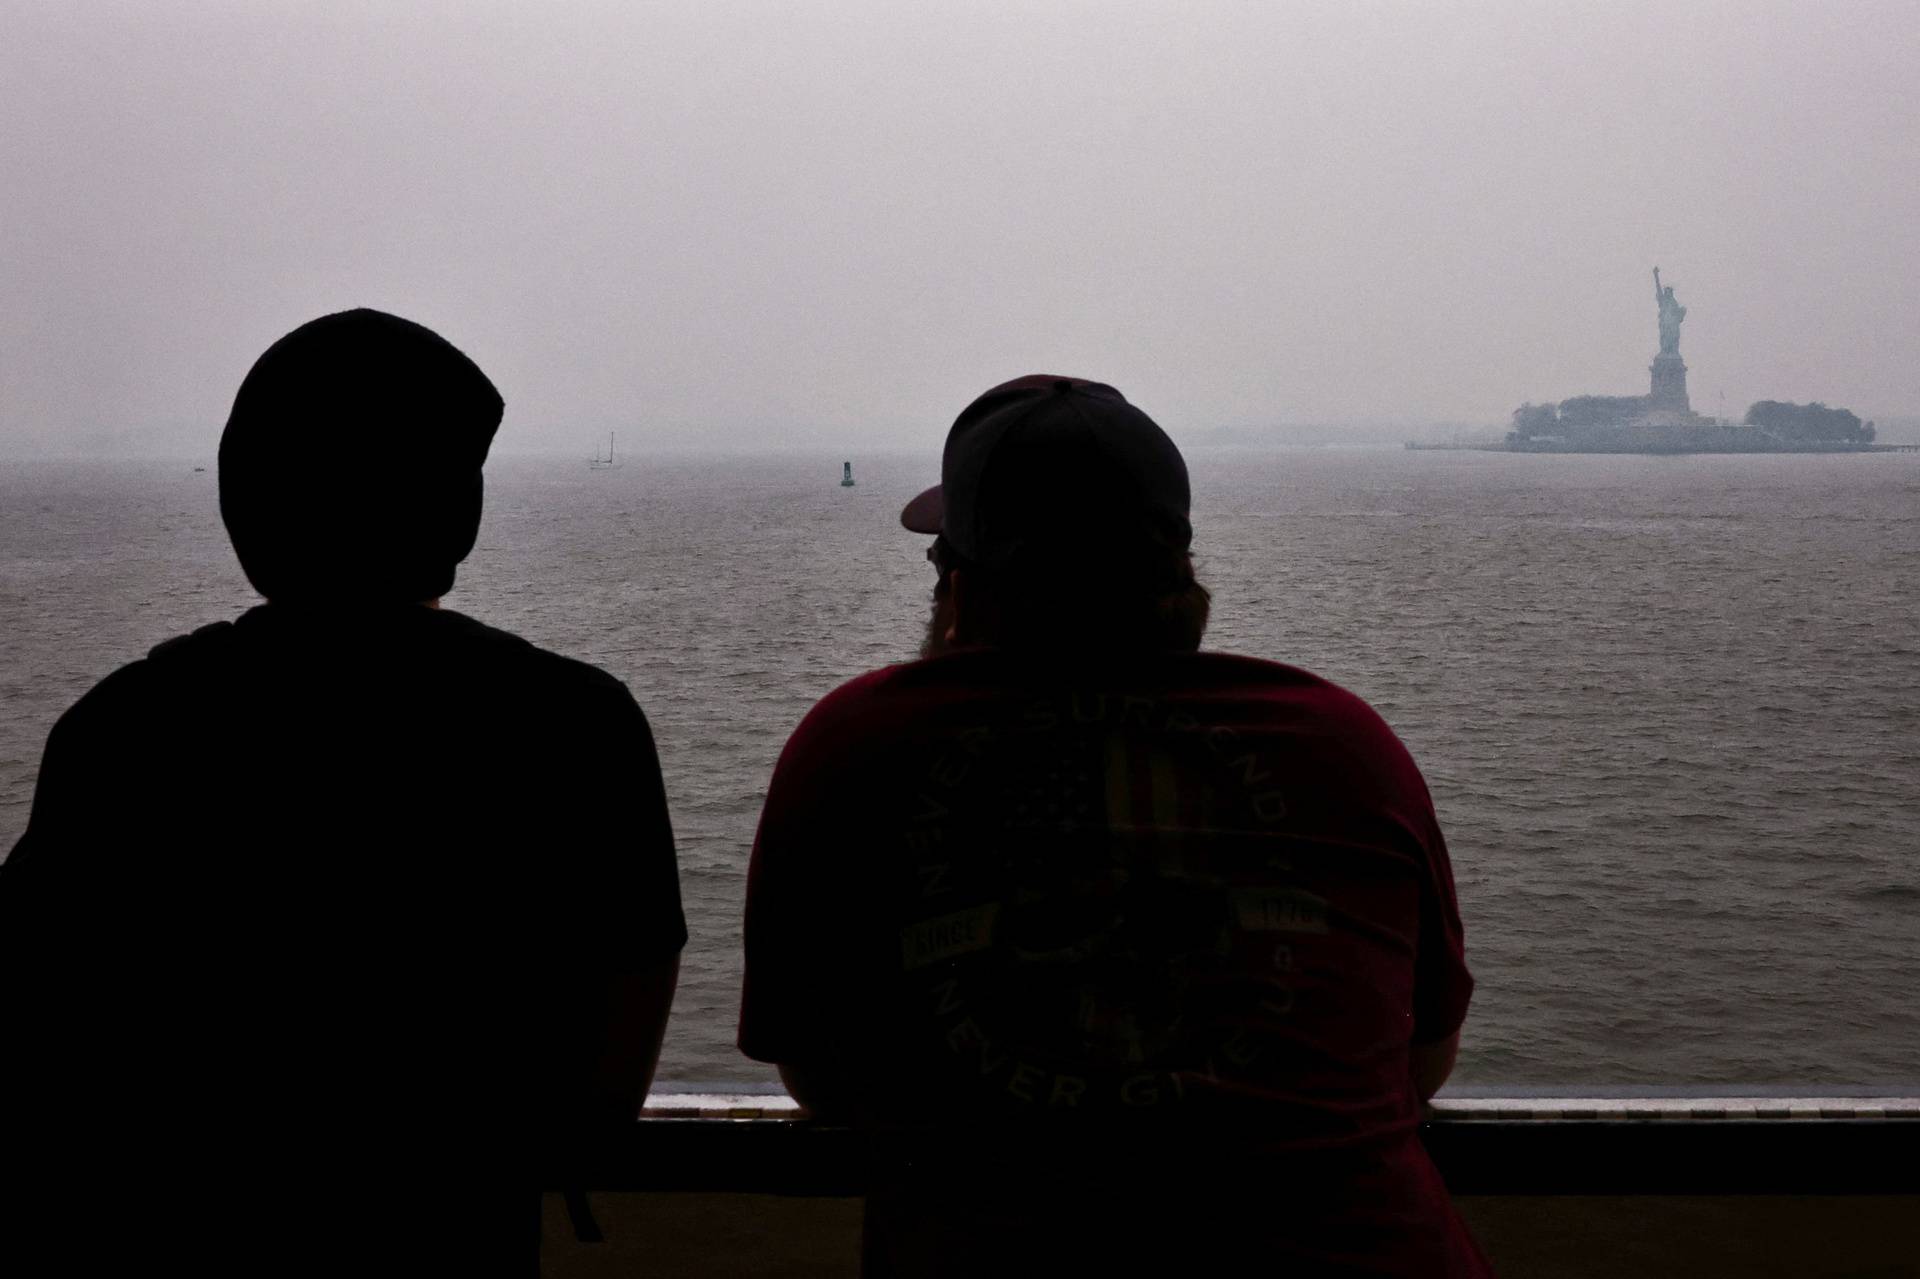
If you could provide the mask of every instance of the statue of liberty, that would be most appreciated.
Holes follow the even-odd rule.
[[[1677,356],[1681,324],[1688,310],[1676,301],[1672,286],[1661,287],[1659,269],[1656,265],[1653,272],[1654,276],[1656,301],[1659,308],[1659,353],[1663,356]]]

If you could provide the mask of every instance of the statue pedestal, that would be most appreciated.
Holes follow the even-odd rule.
[[[1686,383],[1687,368],[1679,354],[1660,354],[1655,357],[1650,368],[1651,377],[1649,398],[1651,410],[1685,413],[1691,412]]]

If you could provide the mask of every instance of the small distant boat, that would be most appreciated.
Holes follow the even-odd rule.
[[[606,456],[602,459],[597,453],[589,462],[590,469],[609,469],[614,468],[618,465],[615,459],[614,448],[614,434],[609,432],[609,444]]]
[[[196,473],[204,473],[207,469],[203,466],[195,466],[192,470]]]
[[[840,484],[843,487],[851,487],[855,485],[855,481],[853,477],[850,460],[843,462],[843,474]]]

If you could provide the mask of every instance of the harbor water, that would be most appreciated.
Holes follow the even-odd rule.
[[[1451,847],[1477,988],[1456,1080],[1487,1085],[1887,1085],[1920,1081],[1920,580],[1920,455],[1584,456],[1305,449],[1193,452],[1197,568],[1216,598],[1208,646],[1294,662],[1359,692],[1397,728],[1426,773]],[[691,938],[660,1076],[666,1083],[756,1085],[773,1075],[734,1052],[744,871],[764,786],[784,737],[814,701],[847,677],[913,654],[932,582],[923,541],[897,527],[899,506],[938,472],[928,455],[857,457],[858,486],[841,486],[842,456],[625,458],[600,470],[579,459],[499,458],[490,464],[482,538],[446,605],[605,667],[630,685],[654,724],[672,807]],[[254,603],[218,523],[214,473],[185,462],[0,464],[0,851],[25,828],[39,753],[55,717],[97,679],[162,639]]]

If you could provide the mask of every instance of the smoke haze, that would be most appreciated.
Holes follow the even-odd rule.
[[[585,452],[609,429],[630,449],[802,447],[934,449],[957,408],[990,383],[1033,370],[1111,379],[1180,438],[1310,423],[1363,440],[1438,421],[1499,425],[1521,400],[1643,391],[1655,339],[1649,268],[1657,263],[1689,311],[1684,343],[1696,409],[1738,415],[1752,399],[1822,400],[1880,418],[1920,409],[1920,253],[1920,6],[1913,3],[1305,4],[837,0],[835,4],[76,4],[0,0],[0,456],[172,449],[210,453],[240,377],[266,344],[308,317],[357,304],[389,309],[434,326],[475,357],[507,396],[502,450]]]

